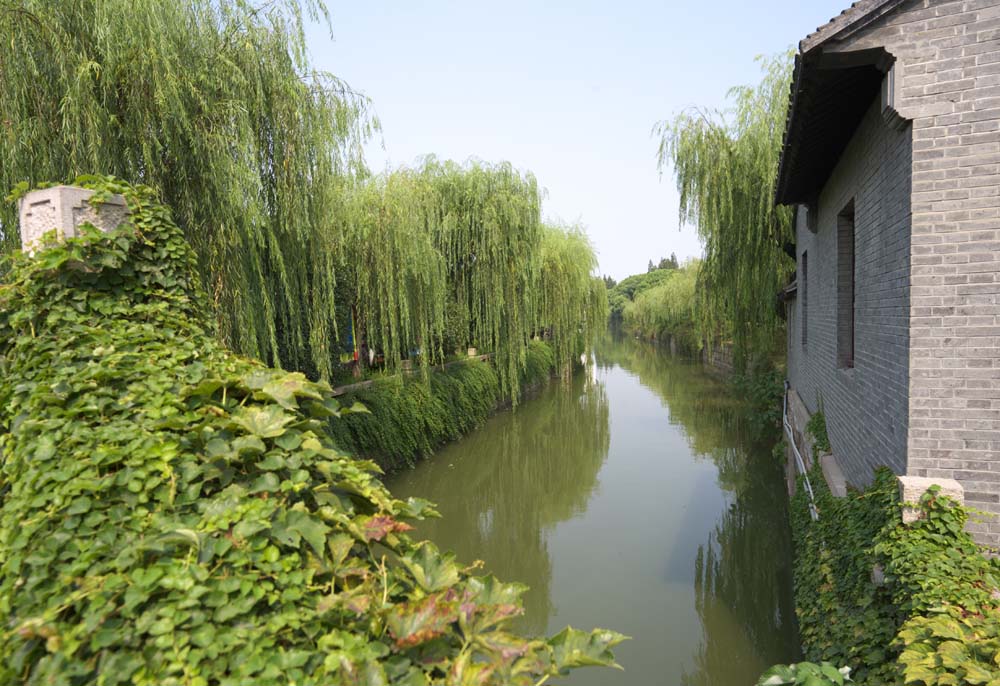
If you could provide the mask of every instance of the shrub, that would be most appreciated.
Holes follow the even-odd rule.
[[[191,251],[168,213],[148,190],[93,177],[77,181],[103,194],[123,192],[132,212],[130,221],[107,235],[88,228],[81,237],[40,251],[33,259],[15,256],[0,292],[0,563],[0,684],[205,685],[234,684],[534,684],[579,665],[612,663],[610,649],[623,638],[614,632],[566,630],[548,640],[526,639],[505,630],[510,619],[519,613],[522,587],[475,575],[429,543],[409,539],[407,521],[434,514],[428,502],[394,500],[373,475],[374,465],[354,460],[333,447],[325,421],[342,413],[326,386],[229,354],[209,335]]]
[[[496,408],[502,397],[498,375],[490,363],[477,360],[467,360],[431,372],[428,378],[394,376],[376,380],[372,385],[350,392],[343,400],[350,404],[358,403],[367,408],[368,413],[356,413],[331,421],[330,432],[336,443],[345,450],[372,459],[384,469],[389,471],[412,465],[430,455],[443,443],[457,439],[485,421]],[[540,341],[532,341],[527,348],[525,369],[520,378],[519,388],[527,390],[547,380],[554,372],[555,358],[552,346]]]

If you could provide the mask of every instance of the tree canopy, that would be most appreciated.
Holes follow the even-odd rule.
[[[196,252],[223,340],[239,352],[291,367],[327,373],[335,324],[334,287],[339,241],[328,228],[342,209],[344,183],[364,170],[361,145],[378,127],[367,100],[331,74],[315,71],[305,52],[304,21],[328,19],[322,0],[278,0],[257,6],[243,0],[190,0],[182,3],[151,0],[0,0],[0,128],[0,189],[70,178],[80,174],[111,174],[158,188]],[[0,250],[9,251],[19,246],[15,209],[6,203],[0,209]]]
[[[492,164],[476,161],[460,164],[427,158],[417,167],[400,169],[365,180],[351,196],[343,230],[345,265],[343,278],[353,287],[348,304],[356,314],[358,329],[371,347],[381,350],[389,367],[417,352],[425,367],[468,345],[493,354],[504,397],[515,398],[525,363],[528,340],[537,335],[551,336],[558,366],[565,366],[607,321],[607,295],[602,280],[592,275],[598,264],[592,245],[580,227],[545,226],[541,221],[540,192],[534,177],[505,163]]]
[[[764,77],[758,85],[733,88],[729,93],[731,107],[722,112],[697,109],[682,113],[670,121],[662,122],[653,130],[660,139],[658,158],[661,171],[672,168],[680,195],[680,221],[694,223],[705,246],[705,256],[700,270],[699,311],[706,333],[731,337],[744,355],[751,352],[769,350],[782,323],[775,306],[776,295],[795,266],[783,251],[784,242],[793,240],[790,209],[774,205],[774,190],[782,143],[791,73],[791,54],[760,60]]]
[[[196,252],[221,340],[237,352],[317,378],[331,378],[348,339],[363,340],[390,365],[416,353],[426,365],[467,344],[493,354],[505,396],[515,397],[529,339],[541,327],[556,327],[578,339],[562,306],[584,318],[580,303],[596,294],[589,281],[577,277],[595,267],[592,250],[576,251],[583,272],[564,272],[580,290],[540,296],[545,231],[541,221],[541,192],[534,177],[507,164],[441,162],[430,156],[415,166],[372,176],[365,166],[361,145],[379,130],[368,101],[334,76],[313,69],[305,49],[305,21],[328,21],[323,0],[278,0],[257,6],[242,0],[196,0],[176,4],[151,0],[0,0],[0,27],[7,38],[0,47],[0,188],[26,187],[82,174],[109,174],[157,188]],[[19,245],[15,207],[0,205],[0,251],[9,252]],[[562,359],[569,347],[555,343]]]

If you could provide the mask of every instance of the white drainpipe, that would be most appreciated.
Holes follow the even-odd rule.
[[[788,393],[790,385],[786,379],[784,383],[783,416],[783,424],[786,435],[794,455],[798,472],[803,476],[805,486],[809,499],[809,507],[810,515],[813,521],[817,521],[819,517],[818,511],[815,504],[815,497],[807,472],[804,461],[797,447],[794,436],[793,430],[788,418],[787,407],[788,409]]]

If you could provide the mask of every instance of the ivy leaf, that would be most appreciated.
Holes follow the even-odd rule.
[[[292,373],[270,380],[261,387],[261,394],[272,399],[286,409],[291,410],[297,409],[298,405],[296,397],[301,396],[321,401],[322,395],[314,389],[312,385],[302,373]]]
[[[244,430],[248,433],[261,438],[274,438],[285,434],[287,425],[294,421],[295,417],[286,413],[281,407],[270,405],[265,406],[255,406],[242,408],[230,419],[234,425]]]
[[[434,592],[447,588],[457,583],[459,579],[458,567],[454,562],[454,555],[447,553],[442,554],[432,543],[425,541],[418,544],[415,550],[409,554],[402,556],[400,561],[411,573],[416,581],[425,591]]]
[[[420,601],[400,604],[390,610],[386,618],[386,624],[398,648],[409,648],[431,640],[448,632],[450,625],[458,619],[457,604],[442,594],[435,594]]]
[[[380,541],[389,534],[395,532],[404,532],[413,530],[413,527],[390,516],[382,514],[369,517],[363,517],[358,519],[359,526],[366,541]]]
[[[290,510],[283,514],[272,527],[272,534],[279,542],[293,546],[297,545],[300,537],[308,543],[319,557],[324,557],[326,545],[326,536],[331,530],[329,526],[305,512],[298,510]]]
[[[204,380],[183,392],[183,397],[198,397],[196,396],[208,397],[212,396],[218,389],[225,385],[223,379],[214,378]]]
[[[600,666],[621,668],[614,660],[611,649],[628,638],[613,631],[598,630],[588,633],[568,627],[547,641],[553,650],[554,664],[561,671],[584,666]]]

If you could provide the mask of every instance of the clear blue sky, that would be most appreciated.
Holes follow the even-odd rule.
[[[510,0],[500,3],[465,1],[329,0],[334,38],[317,26],[308,37],[313,60],[371,98],[383,125],[384,148],[372,146],[367,156],[374,169],[413,163],[418,156],[431,153],[442,159],[504,161],[533,172],[548,193],[543,210],[545,217],[584,224],[599,252],[601,271],[618,278],[646,269],[647,262],[675,252],[681,259],[700,254],[700,245],[692,227],[678,227],[676,190],[668,171],[660,180],[655,161],[656,143],[650,133],[654,124],[690,106],[722,107],[728,87],[759,80],[754,56],[782,52],[848,6],[850,0],[703,0],[699,2],[566,2]]]

